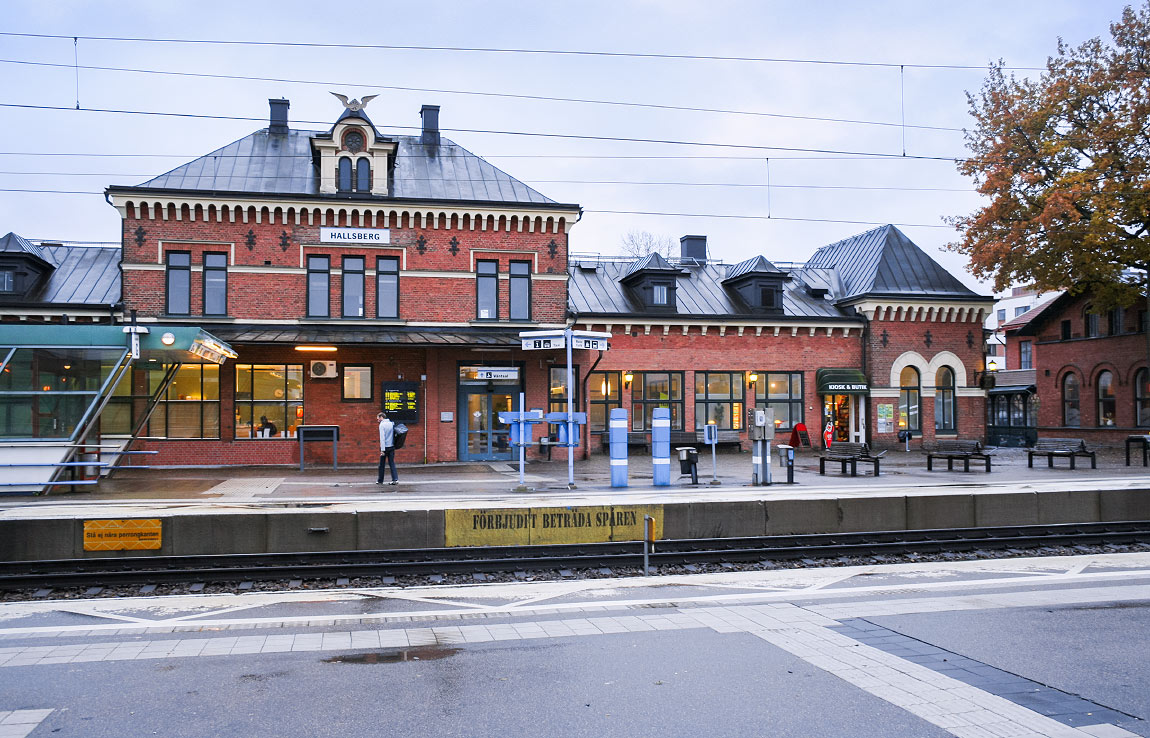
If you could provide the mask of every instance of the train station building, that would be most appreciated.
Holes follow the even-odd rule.
[[[105,416],[124,419],[102,433],[137,429],[132,449],[152,452],[149,465],[299,464],[300,426],[339,425],[339,461],[364,463],[379,458],[375,414],[382,407],[410,429],[398,462],[487,461],[513,458],[508,429],[497,417],[525,395],[526,407],[565,411],[568,391],[563,351],[523,351],[518,332],[573,327],[612,333],[609,351],[575,351],[574,402],[589,415],[581,453],[601,453],[609,410],[627,408],[632,438],[641,443],[655,407],[668,407],[680,441],[714,421],[725,444],[746,447],[745,413],[754,404],[771,407],[780,434],[804,424],[816,446],[825,430],[833,440],[892,446],[909,430],[913,447],[942,437],[985,438],[984,321],[994,301],[969,290],[893,226],[883,226],[818,249],[804,264],[774,263],[760,256],[732,265],[709,258],[705,236],[684,236],[678,255],[633,258],[569,255],[568,235],[582,214],[578,205],[555,202],[441,135],[438,106],[423,106],[418,136],[385,136],[353,100],[327,131],[291,129],[286,100],[270,100],[269,126],[139,185],[109,187],[107,195],[122,217],[121,293],[109,319],[145,327],[154,335],[194,327],[232,354],[221,363],[186,360],[137,361],[109,400]],[[331,446],[316,444],[305,450],[308,462],[330,462]],[[556,429],[540,424],[535,439],[547,439]],[[529,454],[551,453],[546,443]]]

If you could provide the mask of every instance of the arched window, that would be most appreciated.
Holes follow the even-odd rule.
[[[1138,427],[1150,427],[1150,370],[1143,368],[1138,371],[1135,376],[1135,419]]]
[[[1109,371],[1103,371],[1098,376],[1096,384],[1097,392],[1097,426],[1115,426],[1116,402],[1113,384],[1113,374]]]
[[[348,192],[352,190],[352,164],[350,158],[344,157],[339,159],[338,164],[337,189],[341,192]]]
[[[1081,423],[1079,399],[1079,381],[1076,375],[1069,372],[1063,379],[1062,388],[1063,420],[1063,425],[1070,427],[1079,427]]]
[[[366,158],[359,158],[356,163],[356,191],[363,193],[369,192],[371,188],[371,173],[370,160]]]
[[[900,373],[900,393],[899,397],[900,425],[902,429],[921,433],[920,400],[920,378],[918,370],[913,367],[907,366]]]
[[[952,369],[944,366],[937,371],[935,382],[935,429],[939,432],[956,432],[956,415],[955,376]]]

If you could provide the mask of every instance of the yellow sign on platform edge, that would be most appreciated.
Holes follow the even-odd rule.
[[[655,537],[659,538],[663,525],[663,505],[616,505],[604,506],[533,508],[452,509],[445,510],[445,545],[450,547],[461,546],[493,546],[538,545],[632,541],[642,540],[644,536],[644,516],[649,515],[655,520]]]
[[[157,550],[161,548],[162,521],[158,519],[113,519],[111,520],[85,520],[83,535],[84,551],[127,550]]]

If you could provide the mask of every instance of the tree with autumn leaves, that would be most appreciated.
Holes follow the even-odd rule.
[[[965,132],[971,156],[959,163],[959,171],[975,180],[978,191],[990,201],[971,215],[952,219],[964,237],[951,247],[969,256],[974,275],[994,279],[996,291],[1018,282],[1032,283],[1040,290],[1090,291],[1099,311],[1144,300],[1150,308],[1150,72],[1150,2],[1138,9],[1126,7],[1120,20],[1110,26],[1112,44],[1095,38],[1073,49],[1059,40],[1058,50],[1037,80],[1006,75],[1001,63],[992,67],[980,93],[968,95],[976,127]]]

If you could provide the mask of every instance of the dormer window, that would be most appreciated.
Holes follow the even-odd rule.
[[[338,180],[337,189],[341,192],[350,192],[352,189],[352,163],[350,158],[343,157],[339,159],[338,170]]]
[[[759,295],[759,302],[758,307],[765,309],[772,309],[777,307],[777,301],[778,291],[776,287],[772,286],[759,285],[758,291]]]
[[[15,270],[5,269],[0,270],[0,292],[5,293],[10,293],[15,292]]]
[[[360,157],[356,163],[356,191],[364,193],[370,192],[371,186],[371,169],[370,160],[365,157]]]
[[[348,109],[328,133],[314,136],[311,140],[319,168],[321,194],[347,194],[384,196],[388,194],[388,170],[397,147],[397,141],[381,136],[374,128],[361,109],[354,111]]]
[[[652,299],[652,306],[667,306],[669,297],[669,289],[667,284],[654,284],[651,289]]]

